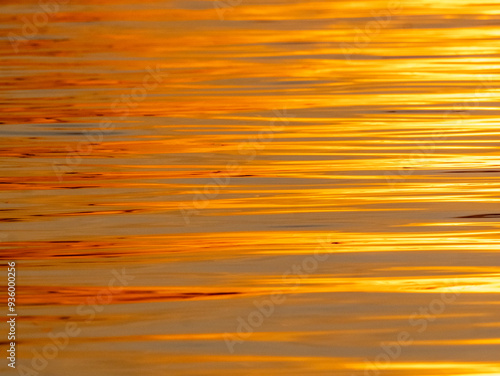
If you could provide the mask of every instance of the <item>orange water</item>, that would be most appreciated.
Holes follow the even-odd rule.
[[[1,209],[2,259],[18,262],[18,366],[32,367],[33,350],[43,353],[69,322],[78,330],[42,368],[39,375],[180,375],[347,375],[500,375],[500,265],[499,206],[500,170],[498,116],[500,33],[497,1],[367,1],[244,0],[224,1],[69,1],[48,14],[37,2],[2,1],[1,82]],[[123,286],[109,290],[118,273],[128,276]],[[18,374],[5,366],[5,374]]]

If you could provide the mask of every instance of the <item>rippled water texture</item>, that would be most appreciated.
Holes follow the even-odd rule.
[[[180,376],[333,375],[343,376],[500,375],[500,235],[500,172],[498,112],[500,35],[498,2],[490,0],[385,1],[227,0],[214,1],[60,0],[46,3],[5,0],[1,5],[1,229],[1,259],[17,261],[18,307],[17,370],[2,365],[6,375],[16,375],[22,366],[36,376],[112,376],[173,375]]]

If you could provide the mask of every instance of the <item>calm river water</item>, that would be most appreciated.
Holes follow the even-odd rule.
[[[0,365],[7,375],[62,376],[132,376],[155,375],[196,376],[327,376],[500,375],[500,180],[499,131],[500,14],[497,1],[483,1],[205,0],[56,0],[44,2],[3,0],[1,6],[1,201],[1,259],[17,263],[17,370]]]

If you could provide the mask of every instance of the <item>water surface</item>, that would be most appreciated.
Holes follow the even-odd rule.
[[[36,1],[2,2],[0,155],[2,160],[1,199],[2,259],[18,261],[18,366],[32,367],[33,349],[40,352],[71,322],[79,330],[40,371],[40,375],[246,375],[451,375],[476,376],[499,375],[500,211],[500,172],[498,111],[500,39],[498,3],[491,1],[282,1],[69,1],[47,14]]]

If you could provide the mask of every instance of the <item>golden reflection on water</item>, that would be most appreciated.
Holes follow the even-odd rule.
[[[22,35],[23,25],[41,11],[37,1],[19,2],[2,2],[1,85],[2,230],[2,259],[18,262],[18,364],[30,366],[33,348],[41,350],[69,321],[82,330],[43,370],[47,375],[211,375],[500,375],[499,350],[500,237],[498,129],[499,10],[496,1],[364,1],[244,0],[240,2],[202,1],[70,1],[49,17],[51,21],[17,44],[17,54],[7,36]],[[284,298],[251,334],[237,338],[239,326],[261,303],[277,292]],[[385,345],[393,343],[406,330],[414,341],[387,362],[378,362]],[[104,304],[95,303],[121,269],[132,278]],[[152,70],[159,82],[142,97],[130,98]],[[230,352],[226,338],[241,339]],[[322,261],[307,265],[315,254]]]

